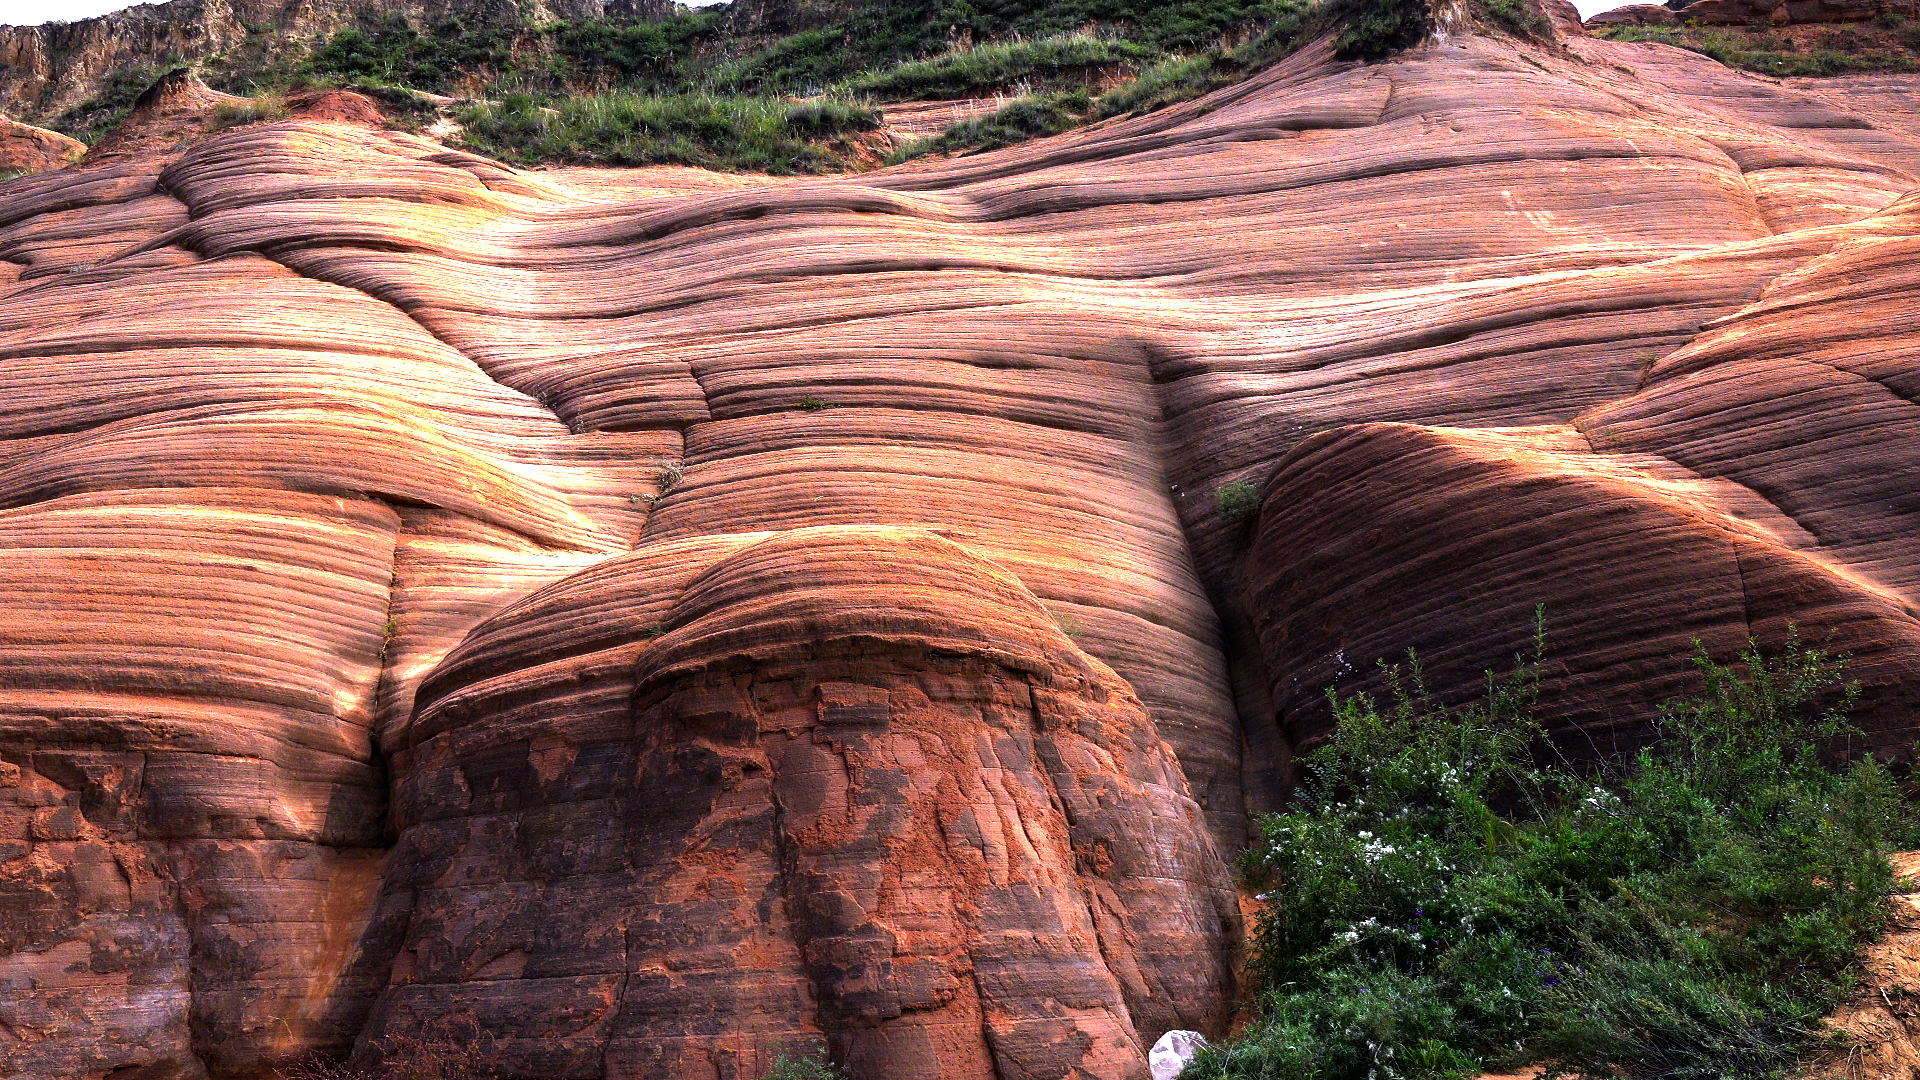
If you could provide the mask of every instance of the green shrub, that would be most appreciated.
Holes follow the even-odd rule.
[[[1219,486],[1215,491],[1216,506],[1221,517],[1231,523],[1246,520],[1258,514],[1262,503],[1262,496],[1259,486],[1247,481],[1233,481]]]
[[[1427,0],[1349,0],[1341,6],[1346,25],[1335,41],[1335,54],[1338,59],[1377,60],[1422,42],[1433,30],[1431,11]]]
[[[803,397],[796,402],[795,408],[801,411],[816,412],[825,410],[832,407],[830,403],[816,396],[809,395]]]
[[[814,93],[861,71],[868,63],[853,46],[851,37],[843,27],[803,31],[779,40],[739,60],[719,67],[712,78],[716,86],[736,91],[755,91],[763,93]]]
[[[867,106],[841,101],[823,99],[801,103],[789,109],[786,119],[788,130],[796,135],[807,138],[827,138],[849,133],[877,130],[881,125],[881,118],[878,112]]]
[[[1481,24],[1517,37],[1551,43],[1554,39],[1553,25],[1536,0],[1472,0],[1470,9]]]
[[[844,85],[845,91],[889,99],[944,99],[988,93],[1025,83],[1056,87],[1064,83],[1082,84],[1092,81],[1102,69],[1156,59],[1158,50],[1133,42],[1076,35],[1072,37],[983,45],[906,63],[855,78]]]
[[[1267,818],[1244,866],[1270,902],[1254,928],[1262,1015],[1241,1039],[1206,1050],[1183,1078],[1455,1078],[1542,1061],[1567,1076],[1701,1080],[1785,1075],[1819,1039],[1820,1018],[1842,999],[1852,958],[1882,929],[1894,880],[1886,854],[1915,841],[1915,820],[1887,768],[1872,758],[1823,762],[1851,731],[1840,714],[1855,692],[1839,683],[1839,663],[1795,640],[1772,656],[1751,645],[1732,666],[1696,655],[1706,694],[1662,708],[1653,745],[1612,766],[1577,768],[1556,754],[1533,714],[1542,666],[1539,635],[1532,652],[1480,702],[1449,709],[1426,694],[1417,664],[1390,671],[1391,704],[1334,696],[1335,734],[1303,758],[1305,778],[1290,809]]]
[[[878,116],[865,107],[822,101],[799,106],[777,99],[701,94],[649,95],[618,91],[559,99],[546,105],[529,93],[508,93],[494,103],[476,105],[460,113],[467,142],[479,151],[517,162],[571,161],[625,166],[668,163],[783,174],[834,171],[844,166],[843,160],[818,140],[878,127]]]
[[[846,1073],[833,1065],[822,1051],[803,1056],[791,1057],[783,1053],[778,1055],[763,1080],[845,1080]]]

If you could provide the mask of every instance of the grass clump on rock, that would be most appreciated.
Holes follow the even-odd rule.
[[[650,95],[616,91],[559,99],[547,105],[529,93],[508,93],[495,102],[475,105],[461,115],[466,141],[478,151],[516,162],[558,161],[626,166],[672,164],[784,174],[838,171],[845,163],[834,147],[820,142],[878,128],[878,115],[859,105],[832,101],[793,103],[771,98],[704,94]]]
[[[1838,709],[1852,699],[1835,660],[1794,640],[1773,656],[1751,646],[1731,665],[1696,655],[1706,694],[1662,709],[1655,744],[1604,767],[1575,767],[1554,752],[1533,712],[1542,661],[1536,648],[1479,703],[1450,709],[1426,695],[1417,662],[1392,674],[1386,707],[1364,696],[1333,700],[1336,733],[1304,759],[1304,780],[1290,809],[1267,818],[1244,867],[1268,892],[1255,932],[1260,1017],[1240,1040],[1206,1050],[1182,1075],[1188,1080],[1240,1077],[1299,1080],[1459,1078],[1544,1062],[1553,1076],[1707,1079],[1783,1076],[1823,1041],[1821,1018],[1842,1000],[1854,956],[1882,930],[1895,880],[1886,855],[1914,842],[1914,817],[1887,768],[1871,757],[1830,761],[1851,730]]]
[[[267,95],[257,99],[238,102],[223,102],[213,109],[211,128],[217,131],[259,122],[283,120],[291,114],[287,105],[278,95]]]
[[[1068,37],[982,45],[905,63],[853,79],[843,88],[852,93],[896,100],[918,99],[935,100],[987,93],[1017,84],[1042,85],[1086,83],[1102,69],[1158,59],[1159,51],[1132,41],[1100,39],[1087,34]]]
[[[1258,514],[1262,503],[1260,487],[1248,481],[1234,481],[1222,485],[1215,490],[1216,507],[1222,518],[1231,522],[1248,520]]]

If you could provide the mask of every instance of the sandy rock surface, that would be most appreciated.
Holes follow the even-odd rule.
[[[87,150],[85,144],[60,133],[20,123],[0,117],[0,172],[9,173],[19,172],[34,173],[62,168],[77,163]]]
[[[1545,602],[1554,667],[1547,717],[1575,750],[1631,746],[1661,697],[1689,690],[1683,654],[1800,633],[1853,653],[1871,747],[1910,747],[1920,683],[1920,361],[1920,140],[1887,84],[1788,88],[1671,48],[1578,39],[1553,50],[1460,36],[1376,66],[1335,63],[1324,43],[1204,101],[993,154],[839,179],[783,181],[521,172],[411,136],[298,117],[0,187],[0,890],[0,1074],[250,1077],[305,1049],[362,1053],[450,1018],[483,1029],[520,1077],[759,1076],[780,1050],[823,1038],[858,1076],[1141,1077],[1162,1031],[1224,1029],[1240,927],[1226,862],[1327,720],[1323,689],[1378,687],[1371,661],[1416,646],[1437,691],[1464,694],[1512,657]],[[1222,516],[1215,491],[1237,481],[1264,489],[1258,514]]]

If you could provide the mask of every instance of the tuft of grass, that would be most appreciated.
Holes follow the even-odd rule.
[[[1843,716],[1857,689],[1840,681],[1840,661],[1793,638],[1776,654],[1751,644],[1730,664],[1696,654],[1705,694],[1661,709],[1654,743],[1626,760],[1579,768],[1557,755],[1535,716],[1545,631],[1537,627],[1532,650],[1478,702],[1450,708],[1426,694],[1416,656],[1388,671],[1389,703],[1330,694],[1335,734],[1303,758],[1305,778],[1288,810],[1268,817],[1242,865],[1268,904],[1254,926],[1260,1016],[1239,1040],[1209,1048],[1181,1075],[1187,1080],[1242,1078],[1450,1080],[1542,1062],[1554,1076],[1681,1080],[1784,1076],[1823,1042],[1820,1018],[1843,999],[1853,958],[1883,929],[1895,880],[1886,855],[1916,841],[1916,817],[1887,767],[1871,757],[1835,760],[1851,730]]]
[[[816,396],[809,395],[803,397],[796,402],[794,407],[800,411],[811,412],[818,412],[832,407],[830,403]]]
[[[1258,514],[1262,503],[1262,496],[1259,486],[1247,481],[1233,481],[1219,486],[1215,491],[1216,508],[1225,521],[1234,522],[1248,520]]]
[[[257,122],[283,120],[291,114],[283,99],[276,95],[266,95],[249,101],[224,103],[215,107],[212,116],[211,130],[220,131]]]
[[[871,54],[860,48],[845,26],[836,26],[804,30],[778,40],[742,58],[719,65],[713,70],[711,79],[716,86],[736,92],[780,93],[812,93],[869,69],[872,63]]]
[[[1019,98],[983,117],[957,122],[938,135],[897,149],[887,160],[891,165],[928,154],[985,151],[1066,131],[1085,123],[1116,116],[1137,115],[1202,96],[1290,54],[1326,24],[1321,10],[1310,0],[1275,0],[1266,10],[1269,20],[1264,30],[1250,40],[1232,48],[1217,47],[1192,55],[1170,55],[1146,67],[1133,79],[1096,98],[1084,91],[1058,91]]]
[[[933,100],[986,94],[1020,85],[1058,89],[1094,82],[1102,71],[1158,59],[1158,51],[1141,43],[1077,34],[1069,37],[987,44],[951,51],[928,59],[911,61],[849,80],[840,88],[849,93],[893,100]]]
[[[1064,132],[1086,122],[1092,110],[1093,99],[1082,91],[1024,97],[1010,102],[986,115],[954,123],[937,136],[917,141],[894,151],[887,159],[890,165],[932,153],[954,153],[992,150],[1037,138]]]
[[[618,91],[560,99],[548,104],[525,92],[507,93],[497,102],[478,104],[460,113],[467,143],[481,152],[516,162],[575,162],[617,165],[680,164],[727,170],[747,170],[781,174],[833,172],[845,166],[847,150],[820,143],[878,127],[878,115],[860,105],[827,101],[795,105],[778,99],[704,94],[647,95]]]

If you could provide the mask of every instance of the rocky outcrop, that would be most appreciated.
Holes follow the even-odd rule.
[[[0,116],[0,173],[32,173],[62,168],[77,163],[87,150],[85,144],[59,133],[8,120]]]
[[[629,556],[539,594],[476,629],[423,688],[394,760],[400,872],[387,881],[387,907],[408,912],[397,968],[405,982],[383,997],[371,1032],[414,1031],[469,1010],[484,1029],[511,1033],[504,1057],[530,1075],[759,1077],[775,1048],[829,1041],[837,1059],[866,1077],[1145,1075],[1145,1048],[1167,1028],[1225,1025],[1237,904],[1174,757],[1125,683],[1073,645],[1039,601],[1003,570],[928,531],[827,526],[787,531],[740,547],[688,581],[686,563]],[[598,614],[586,639],[570,628],[585,610]]]
[[[1920,14],[1920,4],[1909,0],[1698,0],[1676,10],[1638,3],[1597,14],[1584,23],[1589,28],[1626,25],[1651,26],[1671,26],[1685,23],[1715,26],[1783,26],[1788,25],[1862,22],[1884,17],[1912,18]]]
[[[247,105],[248,99],[213,91],[188,69],[178,67],[159,78],[135,100],[125,122],[117,126],[86,153],[89,164],[100,164],[135,157],[160,155],[199,138],[216,127],[216,110],[222,107],[239,108]]]
[[[262,43],[270,50],[304,46],[309,39],[354,25],[363,19],[399,16],[421,25],[458,13],[513,6],[512,0],[169,0],[132,6],[98,17],[72,22],[0,27],[0,113],[43,122],[98,95],[116,73],[185,64]],[[636,17],[664,13],[664,5],[626,0],[533,0],[522,13],[529,20],[575,19],[611,13]]]
[[[1458,35],[1377,65],[1335,63],[1325,42],[1210,98],[1001,152],[852,177],[668,191],[678,173],[578,189],[406,135],[311,117],[0,186],[0,762],[0,1074],[252,1077],[307,1048],[373,1059],[444,1022],[472,1029],[515,1077],[756,1076],[779,1051],[822,1040],[859,1076],[1138,1076],[1160,1030],[1221,1031],[1237,927],[1223,858],[1286,787],[1293,752],[1326,732],[1325,688],[1379,689],[1370,661],[1417,646],[1435,692],[1455,696],[1510,660],[1545,603],[1551,662],[1542,716],[1576,752],[1632,746],[1661,697],[1691,690],[1684,654],[1798,633],[1852,651],[1867,749],[1912,745],[1920,569],[1915,494],[1920,139],[1891,84],[1829,95],[1736,74],[1685,51],[1573,37],[1554,49]],[[1255,485],[1256,515],[1222,514],[1219,491]]]
[[[1598,13],[1584,22],[1586,27],[1596,29],[1615,26],[1677,26],[1681,20],[1679,13],[1662,5],[1644,4],[1632,4]]]
[[[25,123],[14,123],[5,117],[0,117],[0,173],[43,173],[49,169],[64,169],[86,156],[86,144],[80,140]]]

